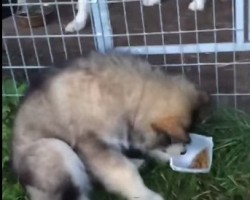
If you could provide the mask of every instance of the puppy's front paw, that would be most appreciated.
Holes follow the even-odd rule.
[[[70,33],[74,32],[79,31],[85,27],[86,23],[86,21],[82,21],[76,22],[78,21],[74,20],[69,23],[68,24],[65,29],[66,32],[72,32]]]
[[[170,158],[170,155],[166,152],[165,152],[158,150],[153,150],[149,152],[149,156],[159,162],[160,162],[164,163],[169,162]]]
[[[142,0],[144,6],[152,6],[156,4],[160,3],[160,0]]]
[[[188,10],[196,11],[200,11],[204,10],[204,4],[202,3],[200,3],[194,0],[195,1],[193,1],[190,3],[188,8],[190,9]]]

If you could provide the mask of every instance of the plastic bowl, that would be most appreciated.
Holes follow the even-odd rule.
[[[214,146],[212,137],[209,137],[196,134],[192,133],[193,134],[190,134],[191,139],[191,143],[187,146],[187,152],[183,155],[178,156],[170,158],[170,166],[174,171],[190,173],[209,173],[211,168],[213,156],[213,146]],[[190,168],[190,166],[195,157],[202,151],[206,148],[208,150],[209,158],[209,164],[208,168],[204,168],[200,169]]]

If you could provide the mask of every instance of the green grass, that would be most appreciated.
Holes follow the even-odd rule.
[[[215,137],[214,138],[215,145],[214,150],[214,158],[211,172],[208,174],[201,174],[195,175],[175,172],[171,170],[168,164],[161,165],[151,162],[146,165],[141,171],[142,176],[147,186],[155,191],[160,193],[168,200],[250,200],[250,117],[240,111],[228,109],[219,109],[196,128],[196,132]],[[13,119],[17,103],[15,98],[4,98],[2,108],[2,141],[3,145],[2,154],[2,185],[3,189],[2,194],[2,199],[7,200],[22,200],[27,199],[25,193],[13,174],[10,169],[10,141]],[[118,196],[106,193],[103,189],[95,189],[92,194],[92,199],[97,200],[114,200],[123,199]],[[21,91],[25,86],[19,86]]]
[[[222,109],[217,111],[199,125],[196,130],[197,133],[202,133],[206,135],[213,136],[215,142],[213,163],[211,172],[208,174],[197,174],[199,175],[181,173],[172,171],[168,165],[162,165],[151,163],[141,171],[142,176],[147,186],[152,189],[162,194],[167,200],[229,200],[250,200],[250,117],[247,115],[239,111],[228,109]],[[95,199],[111,200],[116,199],[103,192],[97,195],[94,194]]]

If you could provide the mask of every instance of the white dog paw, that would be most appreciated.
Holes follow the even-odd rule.
[[[170,155],[166,152],[165,152],[158,150],[153,150],[149,152],[149,156],[156,160],[156,161],[164,163],[169,162],[170,159]]]
[[[69,23],[67,25],[65,29],[66,32],[72,32],[70,33],[74,32],[79,31],[85,27],[86,23],[86,21],[82,21],[78,22],[75,20],[74,20]]]
[[[204,10],[204,3],[198,2],[194,0],[195,1],[193,1],[190,3],[188,8],[193,11],[200,11]]]
[[[160,0],[142,0],[144,6],[152,6],[156,4],[160,3]]]

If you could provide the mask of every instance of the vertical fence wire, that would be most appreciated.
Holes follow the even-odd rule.
[[[23,51],[22,45],[19,37],[18,37],[20,34],[18,30],[16,19],[14,16],[14,13],[13,6],[10,6],[11,14],[14,26],[16,37],[17,40],[20,53],[23,66],[26,66],[26,64]],[[27,70],[28,69],[24,68],[24,71],[27,83],[29,84],[30,80],[29,82],[28,72],[27,74]],[[11,0],[9,0],[9,3],[11,3]]]
[[[10,72],[12,81],[14,86],[15,94],[6,94],[5,91],[4,86],[3,89],[4,93],[2,93],[6,96],[11,95],[18,96],[18,92],[17,85],[13,69],[11,67]],[[7,59],[9,66],[13,65],[12,64],[8,49],[8,44],[7,46],[6,41],[7,40],[3,39],[3,44],[6,51]],[[3,87],[3,82],[2,85]]]
[[[199,38],[198,25],[197,10],[195,10],[194,15],[195,21],[194,19],[195,23],[195,35],[196,41],[197,47],[196,45],[197,52],[197,54],[196,52],[198,67],[197,65],[198,69],[198,81],[200,86],[201,84],[201,78],[200,63],[200,56],[199,51],[200,53],[199,42]],[[196,1],[195,3],[197,3]]]
[[[216,13],[215,4],[215,0],[212,1],[213,7],[213,29],[215,30],[213,36],[214,34],[214,42],[215,44],[214,53],[215,51],[214,56],[214,64],[215,70],[216,92],[216,104],[218,107],[219,103],[219,83],[218,68],[217,63],[218,65],[218,48],[216,44],[217,44],[217,40],[216,23]]]
[[[126,36],[128,43],[129,48],[131,45],[129,33],[128,23],[127,18],[127,12],[125,4],[125,0],[122,0],[122,4],[124,16],[125,30]]]
[[[33,45],[33,47],[37,63],[38,66],[40,66],[40,62],[37,49],[34,37],[33,29],[31,25],[30,14],[30,12],[27,12],[28,16],[27,14],[28,18],[28,24],[30,32],[31,38]]]
[[[165,44],[164,30],[163,25],[163,20],[161,7],[161,3],[159,4],[158,5],[159,15],[160,25],[160,29],[162,34],[161,35],[162,45],[163,51],[165,55],[163,55],[163,63],[164,61],[163,65],[166,66],[167,66],[167,61],[166,57],[167,51]],[[167,71],[167,67],[165,67],[166,69]]]
[[[60,12],[58,4],[55,5],[55,6],[58,20],[60,32],[61,35],[63,35],[63,28],[61,18]],[[66,59],[68,59],[68,55],[66,46],[65,37],[62,36],[61,38],[64,52],[65,58]]]
[[[45,30],[45,35],[49,35],[47,25],[46,27],[46,22],[44,10],[43,4],[42,0],[39,0],[41,12],[42,13],[42,17]],[[49,48],[49,52],[52,64],[54,62],[54,58],[53,56],[51,44],[50,39],[49,37],[46,37],[48,46]]]
[[[178,23],[179,39],[180,48],[179,46],[180,50],[179,48],[180,52],[181,60],[182,68],[181,66],[182,72],[183,75],[184,73],[184,66],[183,68],[184,64],[184,58],[182,44],[182,39],[181,28],[180,11],[179,0],[176,0],[177,12],[178,20],[177,18]]]
[[[148,48],[146,34],[145,23],[144,18],[144,14],[143,9],[144,11],[143,6],[141,1],[140,3],[140,13],[142,24],[143,38],[144,42],[144,46],[146,46],[146,58],[148,59],[149,54],[148,53]]]
[[[236,80],[237,79],[236,72],[237,74],[236,69],[236,56],[235,47],[234,45],[233,58],[233,83],[234,81],[233,86],[233,90],[234,94],[235,94],[233,98],[234,98],[234,108],[237,108],[237,96],[236,94],[237,92],[236,87],[237,89]],[[235,23],[235,5],[233,0],[232,1],[232,12],[231,10],[233,18],[232,19],[232,26],[234,31],[231,32],[233,32],[232,35],[233,38],[232,39],[235,44],[236,42],[235,34],[234,33],[236,28]],[[243,10],[242,15],[244,15],[244,11]],[[236,31],[238,31],[237,29]]]

